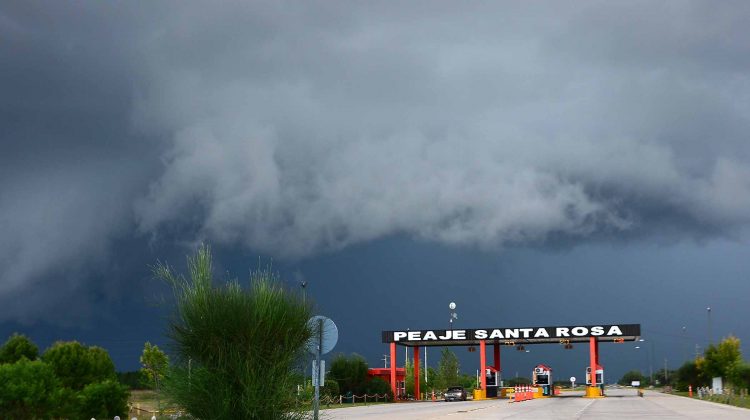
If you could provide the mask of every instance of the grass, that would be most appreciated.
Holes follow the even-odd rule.
[[[377,405],[388,404],[389,402],[380,401],[378,402],[373,401],[373,402],[368,401],[366,405],[364,402],[351,403],[333,404],[329,406],[321,403],[320,409],[322,410],[343,408],[354,407],[368,406]],[[308,406],[311,411],[313,406]]]
[[[734,395],[733,396],[727,395],[714,395],[705,397],[701,400],[707,401],[730,405],[742,408],[750,409],[750,397],[742,397]],[[688,392],[680,391],[676,391],[671,394],[675,395],[689,398]],[[693,396],[694,399],[698,399],[696,391],[695,393],[694,391]]]
[[[129,414],[130,418],[134,417],[141,418],[150,418],[161,406],[161,411],[168,410],[173,410],[177,408],[175,404],[169,401],[154,390],[132,390],[129,402],[130,407],[139,407],[141,410],[132,409]],[[364,402],[333,404],[328,405],[321,402],[320,410],[378,405],[391,403],[389,401],[369,401],[365,404]],[[301,408],[307,411],[312,411],[312,405],[308,403],[301,406]],[[159,419],[168,418],[159,416]]]
[[[129,401],[129,406],[131,407],[130,416],[135,416],[139,418],[147,416],[149,418],[158,411],[164,412],[166,410],[170,411],[177,408],[175,405],[157,392],[152,390],[132,390]]]

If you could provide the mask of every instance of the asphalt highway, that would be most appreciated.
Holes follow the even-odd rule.
[[[354,419],[383,420],[432,419],[437,420],[480,419],[644,419],[750,419],[750,410],[725,405],[647,391],[644,397],[638,397],[634,389],[607,389],[608,397],[599,399],[586,399],[581,397],[579,393],[565,393],[560,397],[541,399],[515,403],[501,400],[470,401],[462,402],[415,402],[323,410],[320,419]]]

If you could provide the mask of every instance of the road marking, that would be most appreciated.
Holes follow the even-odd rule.
[[[593,399],[592,399],[581,409],[575,414],[575,418],[578,419],[580,419],[583,414],[584,411],[589,408],[589,406],[595,402],[597,400]]]

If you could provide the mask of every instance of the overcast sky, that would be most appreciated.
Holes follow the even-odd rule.
[[[148,265],[164,259],[179,266],[200,241],[213,244],[220,268],[242,278],[262,260],[273,261],[290,285],[305,278],[322,311],[342,324],[340,351],[363,353],[375,365],[383,351],[379,331],[392,328],[441,328],[447,321],[447,302],[457,300],[466,328],[612,322],[640,323],[656,345],[656,359],[679,362],[710,338],[706,307],[713,306],[712,336],[734,333],[748,343],[748,287],[750,203],[750,5],[746,2],[401,2],[81,2],[10,1],[0,9],[0,333],[25,331],[44,345],[57,338],[77,338],[109,348],[120,368],[135,368],[143,340],[161,342],[168,305],[157,304],[163,288],[149,278]],[[602,357],[615,373],[643,366],[643,358],[629,345]],[[540,360],[577,373],[586,362],[553,347],[540,347]]]

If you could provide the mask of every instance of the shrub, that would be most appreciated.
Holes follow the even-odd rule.
[[[31,361],[24,358],[15,363],[0,365],[0,411],[2,418],[17,419],[47,418],[51,416],[52,410],[57,406],[58,398],[59,382],[51,368],[41,361]]]
[[[106,381],[86,385],[82,391],[78,394],[77,418],[111,418],[114,416],[123,416],[127,415],[128,411],[127,403],[129,395],[126,387],[113,380],[104,380]]]
[[[392,397],[392,390],[389,383],[381,378],[371,378],[367,384],[366,393],[371,395],[376,394],[381,395],[386,394]]]
[[[169,266],[158,264],[154,274],[172,284],[176,300],[176,315],[170,324],[170,335],[177,360],[165,383],[165,389],[175,402],[195,417],[217,419],[277,419],[298,418],[302,415],[294,411],[295,404],[293,368],[311,334],[306,324],[311,312],[309,308],[300,297],[285,291],[279,284],[277,276],[268,269],[251,273],[250,289],[245,291],[235,279],[220,287],[213,287],[211,253],[204,245],[194,257],[188,257],[190,279],[174,274]]]

